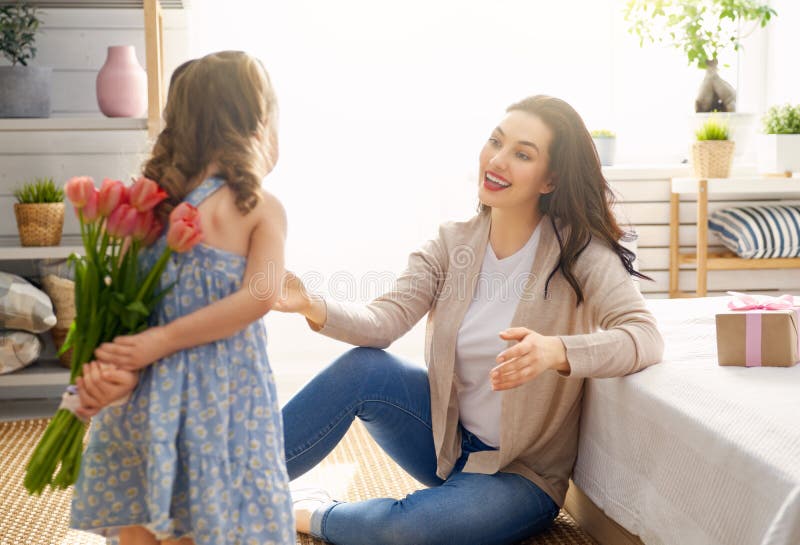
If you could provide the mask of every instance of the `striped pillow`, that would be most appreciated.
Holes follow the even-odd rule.
[[[770,205],[766,206],[748,206],[719,210],[712,213],[708,222],[710,230],[718,234],[724,246],[744,258],[783,258],[800,257],[800,205]]]

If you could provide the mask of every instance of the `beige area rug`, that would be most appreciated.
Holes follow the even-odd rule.
[[[0,545],[102,545],[106,540],[91,534],[68,529],[71,489],[55,492],[45,492],[41,497],[29,497],[23,486],[24,470],[31,452],[48,423],[48,419],[0,422]],[[375,497],[389,497],[400,498],[422,486],[402,471],[380,448],[371,438],[361,423],[357,421],[337,448],[316,468],[300,478],[329,488],[334,495],[350,502]],[[589,536],[583,532],[563,509],[549,532],[523,542],[518,545],[595,545]],[[315,545],[324,543],[298,533],[298,544]]]

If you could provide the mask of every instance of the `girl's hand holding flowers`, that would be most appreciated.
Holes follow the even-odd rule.
[[[110,364],[98,362],[92,362],[83,365],[83,376],[78,378],[76,382],[81,403],[81,407],[76,412],[79,417],[89,418],[95,415],[103,408],[127,397],[138,384],[138,373],[122,370]]]

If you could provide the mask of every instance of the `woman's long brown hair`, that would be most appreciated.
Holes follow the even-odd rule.
[[[246,215],[260,200],[261,180],[270,171],[276,157],[269,145],[269,131],[275,131],[276,99],[268,75],[260,61],[242,52],[223,51],[184,63],[175,70],[171,79],[164,115],[165,125],[157,139],[150,157],[144,165],[144,176],[157,181],[170,196],[155,209],[158,217],[164,224],[171,210],[201,181],[196,179],[213,161],[219,166],[219,175],[233,191],[237,208]]]
[[[639,278],[653,280],[633,269],[635,254],[620,244],[620,240],[631,240],[631,236],[619,226],[611,209],[615,201],[614,194],[602,173],[599,157],[590,134],[578,113],[566,101],[543,95],[536,95],[510,105],[506,111],[521,111],[537,116],[552,130],[552,139],[549,150],[549,168],[555,187],[554,191],[539,197],[539,210],[550,218],[560,246],[560,260],[549,276],[545,285],[545,294],[553,277],[559,270],[576,293],[578,306],[584,301],[582,289],[573,272],[577,259],[593,238],[603,241],[617,254],[628,273]]]

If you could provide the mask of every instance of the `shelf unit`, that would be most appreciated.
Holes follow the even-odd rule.
[[[725,197],[775,198],[800,197],[800,178],[752,178],[711,179],[683,178],[672,178],[671,183],[670,216],[670,297],[704,297],[707,292],[707,274],[709,270],[751,270],[800,268],[800,258],[743,259],[728,251],[719,253],[708,251],[708,196]],[[689,253],[681,253],[679,236],[681,195],[696,195],[696,226],[697,234],[695,252]],[[696,290],[694,294],[684,292],[679,289],[679,272],[682,265],[696,268]]]
[[[183,9],[187,3],[185,0],[28,0],[27,3],[41,8],[64,9],[142,9],[144,18],[146,68],[148,84],[148,106],[147,119],[143,120],[149,137],[153,138],[160,132],[162,121],[161,115],[166,97],[166,87],[164,82],[163,25],[162,9]],[[18,1],[0,0],[0,5],[14,4]],[[22,123],[34,124],[48,120],[26,120]]]
[[[93,115],[64,116],[39,119],[0,119],[0,133],[19,133],[29,138],[33,132],[69,131],[146,131],[149,138],[155,137],[161,130],[161,115],[166,95],[164,73],[163,27],[163,9],[183,9],[189,5],[186,0],[28,0],[27,3],[45,9],[141,9],[144,19],[145,49],[145,67],[148,78],[148,109],[146,118],[105,118],[101,114]],[[70,372],[58,363],[51,335],[44,333],[41,337],[45,342],[42,358],[24,369],[5,375],[0,375],[0,399],[41,398],[59,397],[68,382]],[[15,237],[9,237],[5,240],[0,240],[0,262],[26,262],[47,259],[64,259],[74,252],[83,252],[79,241],[72,237],[65,236],[60,247],[19,247]],[[0,0],[0,5],[16,4],[17,0]]]

